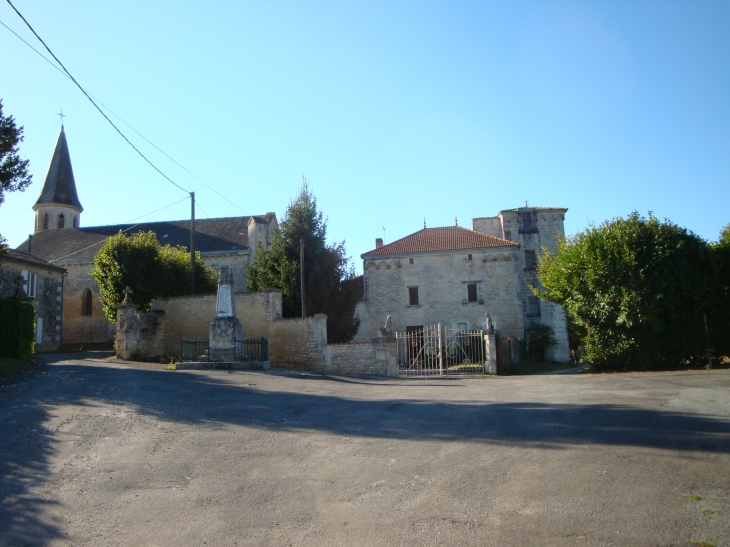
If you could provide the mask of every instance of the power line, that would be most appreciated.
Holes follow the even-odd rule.
[[[96,103],[70,73],[36,32],[20,12],[15,7],[10,0],[6,0],[13,9],[25,23],[31,31],[44,46],[49,53],[74,83],[82,92],[101,114],[133,149],[151,166],[168,181],[181,190],[189,194],[190,193],[181,186],[175,182],[166,175],[158,168],[140,151],[132,143],[106,115]]]
[[[107,106],[93,95],[89,92],[89,96],[92,98],[113,115],[152,146],[191,176],[210,190],[245,214],[249,213],[220,193],[190,171],[147,138]],[[50,60],[4,23],[0,20],[0,24],[8,30],[29,47],[61,74],[68,79],[74,81]]]
[[[56,262],[77,254],[81,252],[102,244],[112,236],[108,236],[100,241],[69,254],[49,261],[51,263]],[[173,203],[151,212],[131,220],[130,222],[134,222],[134,221],[168,209],[188,199],[187,197]],[[119,232],[123,233],[127,232],[145,223],[138,223]]]

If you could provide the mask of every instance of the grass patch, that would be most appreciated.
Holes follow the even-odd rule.
[[[526,360],[517,364],[503,365],[500,369],[499,375],[525,375],[566,370],[580,366],[570,362],[547,362]]]
[[[692,501],[698,502],[703,500],[705,499],[703,496],[695,494],[688,494],[684,496],[686,497]]]
[[[4,379],[23,374],[32,370],[35,366],[32,361],[26,361],[19,359],[1,357],[0,360],[0,379]]]
[[[712,510],[706,509],[701,509],[701,512],[707,515],[713,515],[717,514],[717,512]]]
[[[715,545],[711,543],[704,540],[699,540],[691,539],[689,541],[698,547],[716,547]]]

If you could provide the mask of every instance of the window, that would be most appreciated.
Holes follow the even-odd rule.
[[[65,218],[63,214],[60,214],[58,218],[58,229],[63,229],[64,227],[65,222]]]
[[[504,239],[509,240],[511,240],[512,236],[511,234],[511,230],[505,230],[504,233]]]
[[[76,228],[77,226],[77,219],[75,216],[73,219],[73,228]]]
[[[477,284],[475,283],[470,283],[472,284],[467,284],[467,301],[470,302],[476,302],[478,301],[477,292]]]
[[[92,316],[93,307],[92,306],[92,294],[89,288],[86,288],[82,296],[82,316]]]
[[[467,261],[472,262],[473,260],[473,256],[470,252],[467,256]]]
[[[409,264],[412,265],[414,264],[414,258],[409,258]]]
[[[526,250],[525,253],[525,269],[535,269],[536,265],[535,258],[535,251]]]
[[[538,297],[533,296],[528,298],[528,311],[527,316],[540,316],[540,301]]]
[[[32,298],[36,298],[37,290],[37,277],[36,273],[29,272],[26,270],[22,270],[21,275],[25,283],[24,289],[26,296]]]
[[[532,232],[533,230],[532,213],[524,213],[521,215],[522,225],[522,232]]]
[[[410,287],[408,288],[409,294],[409,305],[412,306],[418,306],[419,302],[418,287]]]
[[[48,214],[45,214],[43,218],[43,228],[44,230],[48,230],[49,224],[49,218]]]

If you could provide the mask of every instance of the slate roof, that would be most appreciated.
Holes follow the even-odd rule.
[[[84,211],[78,197],[67,143],[64,128],[62,126],[41,193],[35,205],[52,203],[69,205],[77,208],[81,211]]]
[[[98,249],[107,237],[118,234],[121,229],[127,236],[142,231],[153,231],[161,244],[188,247],[190,236],[190,220],[141,223],[137,225],[127,224],[40,231],[32,236],[31,251],[34,255],[50,261],[91,260]],[[228,217],[208,219],[196,219],[195,229],[196,233],[195,248],[202,253],[220,251],[241,251],[250,249],[248,242],[248,224],[250,217]],[[256,222],[266,223],[273,213],[253,217]],[[17,250],[28,252],[28,239]]]
[[[425,228],[408,236],[363,254],[361,258],[386,255],[405,254],[420,252],[457,250],[509,246],[519,246],[518,243],[456,226],[451,227]]]
[[[52,264],[47,261],[35,256],[16,250],[12,250],[8,249],[5,253],[0,253],[0,262],[8,261],[31,265],[54,270],[61,272],[65,272],[65,269]]]

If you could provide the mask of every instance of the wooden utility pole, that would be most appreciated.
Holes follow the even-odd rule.
[[[191,204],[191,218],[190,241],[190,252],[191,274],[191,294],[194,295],[196,291],[195,259],[195,192],[190,192]]]
[[[306,317],[305,291],[304,274],[304,243],[303,239],[300,239],[300,276],[301,298],[302,318]]]

